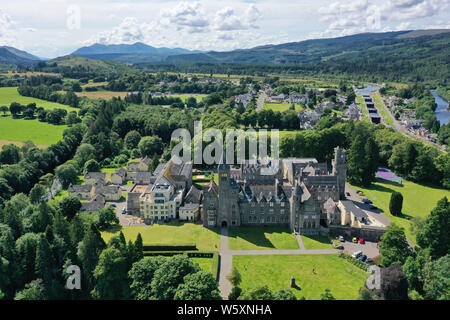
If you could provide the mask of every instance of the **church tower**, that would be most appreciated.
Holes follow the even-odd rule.
[[[230,173],[230,166],[226,164],[220,164],[218,168],[219,182],[219,192],[218,196],[219,200],[218,217],[218,221],[219,226],[225,227],[232,226],[230,227],[240,226],[240,210],[238,202],[239,200],[239,185],[231,178]]]
[[[332,165],[333,169],[332,174],[337,177],[339,193],[340,195],[340,199],[345,199],[345,186],[347,174],[347,168],[348,168],[346,160],[346,154],[345,150],[339,147],[335,147],[335,156],[332,162]]]

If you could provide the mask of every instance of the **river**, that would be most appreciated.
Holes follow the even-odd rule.
[[[371,92],[379,90],[379,87],[375,85],[367,84],[366,83],[366,87],[362,89],[359,89],[355,90],[356,94],[363,95],[370,95],[371,93]]]
[[[450,118],[450,111],[447,110],[448,102],[441,97],[437,94],[436,90],[430,90],[433,95],[435,99],[436,105],[437,103],[437,108],[435,112],[436,114],[437,120],[439,120],[441,125],[448,124],[448,122]]]

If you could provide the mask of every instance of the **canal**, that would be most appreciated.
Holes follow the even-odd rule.
[[[448,105],[448,101],[445,100],[437,94],[436,90],[430,90],[433,95],[435,99],[436,105],[437,103],[437,108],[435,112],[436,114],[437,120],[439,120],[441,125],[448,124],[448,122],[450,118],[450,111],[447,110]]]

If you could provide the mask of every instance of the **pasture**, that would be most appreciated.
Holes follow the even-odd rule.
[[[12,102],[16,102],[23,105],[27,105],[31,103],[36,103],[36,107],[42,107],[45,109],[64,109],[68,111],[68,112],[73,111],[78,111],[79,109],[74,108],[64,105],[35,98],[29,97],[25,97],[20,95],[17,90],[17,87],[4,87],[0,89],[0,106],[5,106],[9,107]]]
[[[100,99],[109,100],[115,97],[117,98],[119,97],[122,99],[126,97],[128,93],[126,92],[122,92],[102,91],[97,91],[93,92],[76,92],[77,97],[86,97],[90,99]]]
[[[62,137],[63,131],[68,128],[66,125],[54,125],[34,120],[14,119],[10,117],[0,117],[0,144],[7,144],[11,143],[21,145],[22,142],[31,141],[40,147],[46,147],[59,141]]]
[[[286,111],[290,109],[292,105],[291,103],[265,103],[263,107],[263,109],[277,111],[282,112]],[[297,104],[295,106],[295,111],[298,112],[302,111],[303,109],[303,107]]]
[[[292,275],[296,280],[297,288],[292,289],[297,298],[304,297],[308,300],[319,300],[321,295],[328,288],[337,300],[355,300],[358,296],[358,289],[363,286],[369,274],[336,255],[266,255],[236,256],[233,256],[233,266],[238,269],[242,277],[241,287],[244,291],[256,286],[267,285],[273,292],[281,288],[289,289]]]

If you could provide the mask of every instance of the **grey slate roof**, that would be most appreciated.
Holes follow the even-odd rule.
[[[97,180],[106,181],[107,173],[97,172],[87,172],[84,177],[86,179],[93,179]]]
[[[80,193],[91,192],[92,188],[92,185],[70,185],[68,189],[68,192],[71,193]]]

